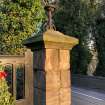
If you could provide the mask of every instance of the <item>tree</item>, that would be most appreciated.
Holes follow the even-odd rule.
[[[55,16],[55,22],[58,30],[64,33],[75,37],[79,39],[79,45],[75,46],[72,51],[71,54],[72,54],[71,59],[71,68],[73,73],[75,73],[86,74],[87,72],[88,66],[91,60],[92,56],[90,49],[88,45],[89,45],[89,41],[93,39],[94,39],[93,41],[95,41],[94,34],[93,36],[93,31],[95,23],[95,21],[97,18],[99,11],[99,7],[98,3],[100,2],[96,2],[96,0],[64,0],[60,0],[60,4],[59,8],[56,13]],[[92,34],[92,35],[91,39],[89,35],[91,32]],[[89,30],[92,29],[92,31]]]
[[[44,12],[43,7],[40,0],[0,0],[0,54],[22,54],[24,53],[24,49],[22,44],[23,40],[24,40],[32,35],[32,33],[37,31],[38,24],[43,21],[44,17]]]
[[[9,94],[8,88],[10,87],[8,87],[5,77],[6,79],[6,74],[3,67],[2,66],[1,64],[0,66],[0,105],[15,105],[14,100],[11,94],[10,92]]]
[[[97,33],[95,37],[96,39],[96,45],[98,52],[98,56],[99,62],[95,73],[93,73],[97,76],[104,76],[105,78],[105,46],[104,48],[105,44],[105,14],[103,10],[105,9],[105,5],[102,6],[102,11],[100,13],[100,17],[97,21],[96,26],[96,31]]]

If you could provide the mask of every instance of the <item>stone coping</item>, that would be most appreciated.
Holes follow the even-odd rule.
[[[57,46],[62,47],[62,45],[64,49],[65,45],[67,49],[68,48],[74,46],[79,43],[79,40],[73,37],[67,36],[69,35],[64,35],[64,34],[58,31],[51,30],[47,30],[47,31],[42,34],[44,35],[37,35],[33,37],[31,37],[24,42],[24,46],[25,45],[28,47],[33,47],[33,44],[34,46],[36,42],[37,44],[37,46],[35,47],[39,46],[41,44],[45,44],[43,45],[48,47],[51,43],[51,46]],[[44,42],[42,43],[39,42]],[[39,45],[38,44],[39,43]]]

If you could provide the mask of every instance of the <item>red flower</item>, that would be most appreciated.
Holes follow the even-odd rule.
[[[7,73],[4,71],[0,71],[0,79],[5,78],[7,77]]]

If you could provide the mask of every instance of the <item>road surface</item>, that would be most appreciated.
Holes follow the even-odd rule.
[[[72,87],[72,105],[105,105],[105,94],[104,93],[96,92],[92,90],[82,89],[83,88]]]

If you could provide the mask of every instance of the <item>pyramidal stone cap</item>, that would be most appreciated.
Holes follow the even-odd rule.
[[[73,37],[67,36],[69,35],[64,35],[64,34],[58,31],[50,30],[48,30],[41,35],[37,35],[28,39],[24,42],[24,45],[28,47],[29,48],[34,49],[45,48],[49,48],[64,49],[72,49],[72,47],[79,43],[79,40]]]

